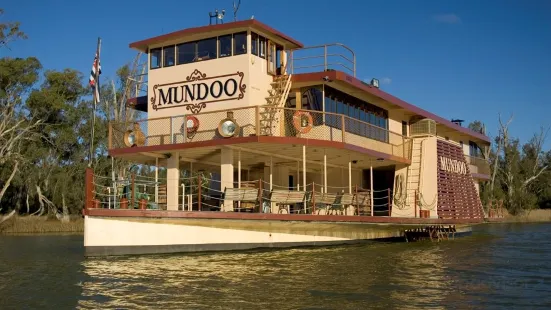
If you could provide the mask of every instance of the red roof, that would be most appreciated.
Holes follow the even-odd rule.
[[[194,34],[206,33],[208,32],[229,30],[235,28],[255,28],[265,32],[276,36],[290,44],[285,48],[289,49],[300,48],[304,47],[302,43],[272,28],[265,24],[253,19],[221,24],[217,24],[185,29],[162,35],[131,43],[130,42],[129,47],[145,52],[147,52],[149,46],[167,41],[172,39],[176,39]]]

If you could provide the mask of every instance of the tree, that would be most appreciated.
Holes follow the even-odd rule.
[[[12,171],[0,191],[0,203],[19,168],[20,163],[24,158],[21,153],[22,144],[27,140],[31,140],[37,138],[38,134],[38,128],[42,121],[29,115],[22,98],[26,95],[37,80],[41,66],[38,60],[34,56],[26,59],[16,58],[17,59],[5,58],[0,59],[0,167],[9,164],[13,165]]]
[[[7,49],[9,43],[18,39],[27,39],[27,35],[22,31],[20,29],[20,22],[9,22],[7,23],[0,23],[0,48],[6,47]],[[0,8],[0,18],[4,14],[4,10]]]

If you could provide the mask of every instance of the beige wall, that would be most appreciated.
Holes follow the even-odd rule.
[[[436,137],[428,137],[423,142],[423,150],[421,176],[420,192],[422,195],[420,199],[422,210],[430,210],[430,217],[437,217],[437,200],[438,196],[437,185],[437,141]]]

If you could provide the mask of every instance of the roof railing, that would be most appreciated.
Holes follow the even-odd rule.
[[[315,68],[323,68],[323,71],[335,70],[338,68],[344,69],[343,71],[356,77],[356,57],[354,51],[346,45],[339,43],[331,43],[322,45],[312,46],[290,50],[290,60],[288,63],[289,69],[292,74],[308,72]]]

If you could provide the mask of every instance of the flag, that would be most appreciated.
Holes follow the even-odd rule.
[[[99,76],[101,73],[101,63],[98,58],[98,54],[96,53],[90,75],[89,82],[90,86],[95,93],[96,97],[96,103],[100,103],[99,85]],[[97,75],[96,74],[96,62],[98,71]],[[96,80],[96,75],[98,80],[97,82]]]

